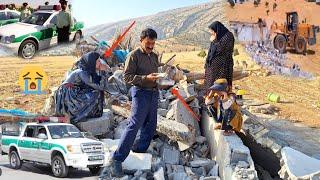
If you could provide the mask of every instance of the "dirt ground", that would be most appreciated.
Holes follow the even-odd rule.
[[[20,69],[27,65],[38,65],[44,69],[48,76],[48,88],[58,86],[63,79],[65,72],[70,69],[74,61],[74,58],[70,56],[67,57],[62,56],[58,57],[37,57],[29,61],[23,59],[11,57],[7,58],[0,58],[0,89],[1,93],[0,98],[0,107],[3,108],[12,109],[17,108],[25,110],[29,112],[37,113],[41,110],[48,95],[25,95],[19,92],[18,78]]]
[[[279,116],[285,119],[289,119],[294,122],[300,122],[311,127],[320,127],[320,109],[315,107],[316,102],[320,100],[320,79],[309,81],[299,79],[295,79],[274,75],[266,77],[252,75],[248,77],[234,82],[249,93],[245,97],[267,102],[266,95],[270,92],[272,92],[280,95],[282,102],[273,105],[280,108]],[[40,112],[48,95],[24,95],[20,92],[16,92],[20,89],[17,82],[19,70],[26,64],[33,64],[42,66],[48,75],[48,88],[59,86],[64,77],[66,71],[69,70],[74,62],[75,58],[71,56],[58,56],[56,57],[37,57],[30,61],[12,57],[8,58],[0,58],[1,63],[0,68],[0,91],[2,92],[0,96],[0,108],[4,108],[11,109],[18,108],[35,113]],[[183,68],[196,72],[204,72],[204,58],[198,57],[197,55],[200,51],[193,51],[191,52],[169,53],[164,54],[163,61],[169,59],[173,54],[177,54],[174,64],[178,64]],[[235,61],[247,61],[247,63],[251,69],[260,69],[251,60],[244,51],[241,45],[237,45],[236,47],[239,51],[240,55],[234,57]]]
[[[320,26],[320,17],[319,19],[320,11],[320,5],[316,5],[315,2],[307,2],[303,0],[286,0],[276,1],[278,6],[273,13],[272,6],[275,1],[267,0],[261,0],[261,4],[257,7],[254,7],[253,2],[247,2],[243,4],[238,4],[232,9],[228,4],[226,7],[226,13],[228,21],[257,22],[258,18],[261,18],[283,24],[286,20],[286,12],[297,11],[299,16],[299,23],[306,18],[308,24]],[[300,65],[301,69],[315,74],[320,75],[320,35],[318,32],[317,37],[317,44],[312,46],[308,46],[307,56],[296,54],[288,48],[287,56],[289,60],[290,60],[288,64],[296,63]],[[269,7],[266,9],[265,2],[269,2]],[[268,17],[266,11],[269,8],[270,12]]]

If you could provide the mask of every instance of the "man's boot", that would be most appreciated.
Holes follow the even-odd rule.
[[[122,177],[124,175],[122,167],[122,163],[121,161],[113,160],[112,160],[110,165],[111,175],[114,177]]]

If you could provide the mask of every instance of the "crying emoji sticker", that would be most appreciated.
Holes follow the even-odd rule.
[[[19,77],[19,82],[18,80],[21,89],[23,89],[23,93],[26,94],[44,94],[45,92],[45,87],[46,89],[48,79],[46,74],[44,70],[39,66],[25,66],[20,70]]]

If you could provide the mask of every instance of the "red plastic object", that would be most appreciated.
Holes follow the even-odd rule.
[[[182,96],[181,96],[176,88],[173,88],[171,91],[171,93],[177,97],[182,103],[191,114],[199,123],[200,121],[200,119],[193,111],[189,106]]]
[[[114,49],[118,46],[125,36],[134,25],[136,22],[135,20],[124,32],[124,33],[120,35],[117,39],[112,45],[110,48],[105,51],[104,57],[106,58],[110,57]]]

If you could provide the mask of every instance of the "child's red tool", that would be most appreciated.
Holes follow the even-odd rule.
[[[106,58],[110,57],[113,51],[120,43],[123,39],[124,37],[134,25],[136,22],[135,20],[124,32],[124,33],[119,36],[109,49],[106,50],[104,56]]]
[[[187,109],[191,114],[197,121],[200,121],[200,119],[193,111],[189,106],[182,96],[181,96],[176,88],[172,88],[171,93],[172,91],[172,94],[176,96],[182,103]]]

